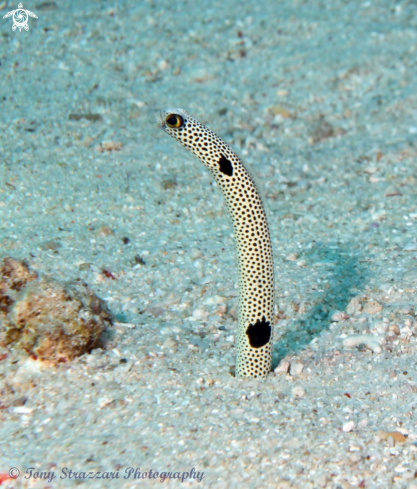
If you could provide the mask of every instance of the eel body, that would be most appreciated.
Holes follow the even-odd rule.
[[[271,370],[272,352],[274,297],[274,276],[272,248],[267,220],[260,196],[254,182],[239,158],[228,145],[209,129],[191,117],[182,109],[169,109],[161,113],[160,122],[165,131],[195,155],[210,171],[221,188],[233,221],[238,263],[239,289],[239,311],[237,342],[236,377],[266,377]]]

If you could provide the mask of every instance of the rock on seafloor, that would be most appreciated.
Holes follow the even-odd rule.
[[[101,345],[103,332],[112,321],[110,313],[104,304],[88,287],[83,281],[77,281],[66,286],[46,278],[39,279],[37,273],[31,271],[25,262],[8,257],[3,260],[0,271],[0,346],[24,350],[33,357],[54,362],[66,362]]]

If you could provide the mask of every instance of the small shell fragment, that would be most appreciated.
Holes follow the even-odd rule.
[[[343,320],[349,319],[349,315],[345,312],[341,311],[335,311],[331,313],[330,318],[331,321],[336,322],[345,321]]]
[[[355,422],[353,421],[349,421],[345,423],[344,423],[342,428],[344,432],[351,432],[355,427]]]
[[[375,353],[380,353],[382,349],[381,348],[379,340],[377,337],[370,335],[357,334],[349,336],[343,340],[343,346],[347,348],[352,348],[357,347],[362,344]]]
[[[299,253],[293,252],[291,253],[290,253],[286,256],[286,260],[291,261],[295,261],[297,260],[299,255],[297,254]]]
[[[15,406],[17,407],[13,407],[13,412],[17,414],[30,414],[33,412],[33,408],[31,408],[24,406]]]

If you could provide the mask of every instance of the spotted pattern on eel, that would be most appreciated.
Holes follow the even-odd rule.
[[[165,131],[200,159],[213,175],[222,191],[232,218],[237,250],[239,282],[239,310],[237,344],[236,375],[240,377],[250,377],[254,378],[267,376],[271,369],[273,328],[274,286],[273,255],[267,220],[260,196],[251,177],[238,157],[228,145],[209,129],[194,119],[183,109],[164,110],[160,116],[160,123]]]

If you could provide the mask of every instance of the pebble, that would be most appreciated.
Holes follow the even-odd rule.
[[[115,141],[104,141],[96,148],[98,152],[109,151],[119,151],[122,149],[123,145],[121,142]]]
[[[371,174],[371,175],[376,173],[379,169],[378,167],[372,165],[368,165],[370,166],[365,167],[363,171],[366,173]]]
[[[192,315],[194,319],[202,319],[207,318],[208,314],[208,312],[204,309],[197,309],[193,311]]]
[[[349,319],[349,315],[345,312],[341,311],[335,311],[331,313],[330,316],[331,321],[336,322],[345,321],[343,320]]]
[[[275,374],[284,374],[288,373],[290,366],[290,362],[286,360],[281,360],[281,361],[274,371]]]
[[[107,236],[114,235],[114,233],[111,228],[107,225],[103,225],[98,229],[97,234],[99,237],[103,237]]]
[[[355,428],[355,424],[354,421],[349,421],[345,423],[344,423],[342,428],[344,432],[350,432]]]
[[[392,323],[389,327],[390,332],[395,333],[393,334],[398,335],[400,334],[400,330],[398,326],[399,325],[393,324]]]
[[[364,312],[368,314],[375,314],[383,310],[383,305],[378,302],[374,300],[367,302],[364,307]]]
[[[165,60],[160,60],[158,63],[158,65],[159,69],[164,70],[166,70],[167,69],[169,65],[167,61]]]
[[[290,366],[290,375],[293,376],[298,376],[302,373],[304,366],[302,363],[298,362],[292,362]]]
[[[368,348],[375,353],[380,353],[382,349],[381,348],[378,338],[371,335],[358,334],[349,336],[343,340],[343,346],[347,348],[351,348],[356,347],[363,344]]]
[[[355,315],[353,314],[359,313],[362,309],[362,307],[358,299],[356,298],[352,298],[346,308],[346,313],[350,316]]]
[[[171,349],[176,349],[177,347],[177,343],[171,338],[167,338],[164,342],[163,344],[164,348]]]
[[[277,116],[277,115],[284,119],[290,118],[293,117],[291,113],[284,107],[280,106],[272,106],[268,108],[268,112],[272,115]]]
[[[102,408],[109,404],[113,401],[113,399],[108,397],[101,397],[97,399],[97,403],[100,409],[101,408]]]
[[[386,333],[388,330],[389,324],[384,322],[382,322],[376,324],[373,329],[375,329],[376,332],[382,335]]]
[[[406,437],[401,433],[397,431],[387,432],[383,430],[379,430],[377,433],[380,439],[385,440],[389,440],[387,439],[391,438],[397,443],[405,443],[406,439]]]
[[[292,261],[296,261],[297,260],[299,255],[297,254],[299,253],[291,252],[293,253],[289,253],[286,257],[286,260]]]

